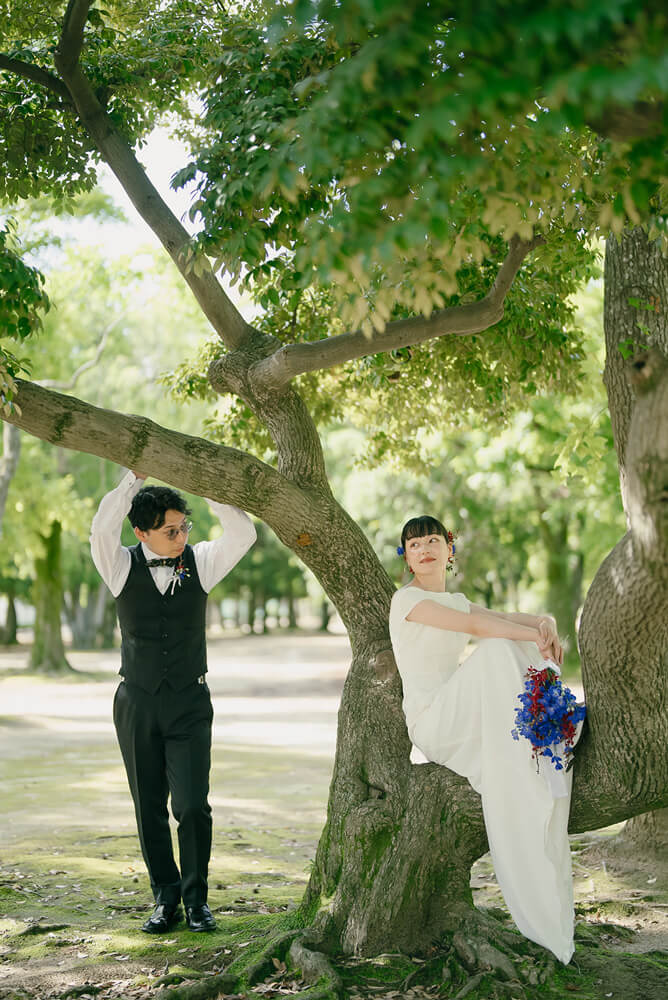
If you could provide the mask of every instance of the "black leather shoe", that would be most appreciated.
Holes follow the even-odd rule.
[[[182,912],[178,903],[173,905],[165,904],[158,904],[151,915],[141,928],[143,932],[151,934],[161,934],[166,933],[182,920]]]
[[[203,904],[198,906],[189,907],[186,909],[187,925],[190,930],[196,932],[208,932],[216,929],[216,922],[207,904]]]

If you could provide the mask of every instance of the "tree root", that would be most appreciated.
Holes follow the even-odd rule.
[[[272,937],[261,952],[243,972],[238,962],[233,963],[230,969],[237,968],[251,987],[262,981],[275,972],[275,960],[280,961],[284,960],[294,939],[304,933],[302,928],[294,928]]]
[[[289,951],[289,958],[292,966],[300,970],[305,981],[310,984],[321,984],[324,997],[342,998],[344,994],[343,983],[324,953],[307,948],[303,942],[303,938],[298,938],[293,941]]]
[[[154,996],[154,1000],[216,1000],[226,994],[233,994],[236,990],[239,981],[237,976],[226,972],[219,975],[205,977],[194,982],[186,982],[181,985],[165,986]]]
[[[152,989],[162,986],[178,985],[186,981],[203,978],[204,974],[200,972],[189,972],[191,973],[179,972],[166,973],[151,983]]]
[[[440,951],[409,974],[400,985],[403,994],[416,984],[431,985],[439,981],[450,989],[449,995],[455,1000],[463,1000],[483,997],[488,1000],[527,1000],[535,995],[535,989],[546,985],[555,972],[555,961],[548,952],[509,930],[491,914],[477,911],[457,915],[458,929],[444,937],[437,945]]]

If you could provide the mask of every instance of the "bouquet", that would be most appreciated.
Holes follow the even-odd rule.
[[[557,668],[554,664],[539,670],[532,666],[528,669],[524,686],[524,692],[518,695],[520,706],[516,708],[516,726],[511,732],[512,738],[518,741],[521,735],[530,741],[532,748],[532,757],[536,760],[538,769],[541,756],[550,760],[557,771],[563,770],[565,764],[570,762],[577,733],[577,726],[585,719],[586,707],[576,702],[575,695],[563,685]]]

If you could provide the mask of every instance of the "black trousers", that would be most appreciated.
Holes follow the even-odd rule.
[[[176,904],[181,898],[187,907],[200,905],[207,901],[207,875],[211,849],[212,829],[211,810],[208,801],[212,721],[213,713],[208,685],[195,682],[177,693],[165,682],[154,695],[127,681],[122,681],[116,692],[113,711],[114,722],[134,804],[140,843],[156,903]],[[180,870],[174,859],[167,804],[170,794],[172,811],[177,822]]]

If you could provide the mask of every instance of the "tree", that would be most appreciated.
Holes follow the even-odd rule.
[[[22,134],[5,130],[14,168],[4,179],[6,197],[33,183],[62,196],[70,179],[75,190],[90,183],[90,157],[105,159],[168,251],[221,340],[207,374],[213,391],[239,397],[237,416],[262,426],[275,454],[275,465],[239,448],[190,436],[19,380],[20,413],[11,405],[3,418],[54,444],[100,455],[199,493],[238,504],[264,520],[316,575],[347,627],[354,656],[341,704],[337,753],[327,818],[307,893],[291,933],[303,939],[295,954],[305,963],[310,948],[368,955],[396,947],[418,953],[448,934],[464,968],[503,962],[490,940],[505,948],[523,949],[472,907],[468,869],[487,847],[479,799],[464,780],[434,765],[413,766],[386,624],[393,586],[367,540],[331,493],[318,434],[305,401],[314,398],[317,381],[297,377],[344,364],[340,388],[382,365],[379,390],[391,392],[388,368],[431,373],[436,394],[463,354],[470,377],[459,396],[503,408],[527,387],[536,394],[578,362],[578,342],[563,297],[591,267],[581,229],[603,219],[618,226],[652,216],[665,138],[655,8],[644,18],[622,1],[610,15],[551,5],[489,5],[488,47],[464,5],[297,3],[294,9],[278,5],[280,44],[272,49],[253,3],[231,16],[214,4],[197,3],[198,29],[180,2],[155,4],[149,19],[130,2],[110,3],[105,14],[84,0],[70,0],[62,21],[15,19],[0,66],[20,96],[38,106]],[[617,313],[609,321],[609,389],[631,529],[599,569],[585,603],[581,639],[591,727],[579,750],[570,829],[589,829],[668,804],[667,726],[656,691],[665,690],[667,531],[665,509],[666,344],[661,314],[649,316],[659,351],[635,361],[633,390],[623,388]],[[196,142],[201,149],[180,180],[202,173],[197,209],[206,223],[196,246],[149,183],[132,150],[160,111],[177,108],[183,92],[201,80],[213,81],[206,93],[209,118]],[[291,325],[271,334],[264,319],[254,327],[237,312],[202,251],[219,253],[237,273],[248,267],[261,299],[298,319],[301,298],[320,275],[339,319],[325,332]],[[637,253],[624,266],[632,284],[666,278],[654,243],[630,234]],[[581,107],[599,116],[606,140],[583,128]],[[432,86],[438,99],[428,117],[415,109]],[[527,57],[520,80],[507,70],[513,53]],[[42,141],[56,129],[61,143],[51,156]],[[621,120],[632,120],[621,143],[614,138]],[[374,102],[357,101],[359,79]],[[208,143],[214,131],[225,138],[220,149]],[[387,197],[398,171],[398,200]],[[462,51],[462,75],[449,71]],[[219,435],[241,433],[226,423]],[[123,27],[123,61],[116,46]]]

